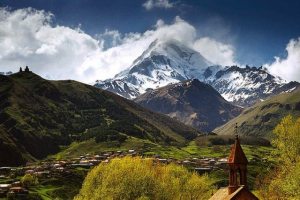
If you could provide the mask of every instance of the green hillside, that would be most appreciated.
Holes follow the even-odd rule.
[[[239,133],[243,135],[270,138],[272,137],[272,131],[282,118],[287,115],[300,116],[300,91],[299,89],[289,93],[285,93],[272,97],[266,101],[260,102],[249,108],[243,111],[241,114],[224,125],[215,129],[214,132],[220,135],[227,135],[234,134],[234,129],[236,122],[239,127]]]
[[[76,140],[86,140],[95,137],[97,142],[116,141],[120,143],[124,142],[128,136],[149,140],[154,143],[176,145],[182,145],[188,140],[194,138],[199,132],[179,122],[162,115],[149,111],[130,101],[106,91],[84,84],[74,81],[51,81],[43,79],[35,74],[30,72],[22,72],[7,76],[0,76],[0,148],[1,154],[0,165],[19,165],[31,160],[40,159],[50,154],[59,152],[59,145],[67,145]]]

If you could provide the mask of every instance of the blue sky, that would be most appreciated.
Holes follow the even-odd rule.
[[[141,5],[145,2],[141,0],[132,0],[128,1],[120,0],[49,0],[1,0],[1,6],[9,6],[14,9],[29,7],[51,11],[55,16],[55,20],[58,24],[76,27],[81,23],[81,28],[88,33],[93,35],[102,32],[106,29],[111,29],[118,30],[123,33],[132,32],[143,32],[153,25],[159,19],[169,22],[173,20],[175,16],[179,16],[195,26],[198,30],[198,34],[203,35],[207,35],[223,40],[229,40],[234,43],[237,49],[237,55],[239,63],[254,65],[261,65],[272,60],[275,55],[284,55],[284,47],[291,38],[297,38],[300,34],[300,1],[294,0],[277,1],[257,0],[213,0],[175,1],[176,5],[170,9],[158,8],[148,11]]]
[[[177,16],[196,29],[197,38],[208,37],[224,44],[228,44],[234,48],[234,55],[236,63],[244,65],[246,64],[258,66],[274,62],[274,55],[284,59],[287,55],[286,48],[292,38],[297,40],[300,35],[300,1],[292,0],[279,1],[273,0],[197,0],[147,0],[152,2],[151,8],[145,6],[146,0],[46,0],[0,0],[0,7],[9,7],[10,11],[31,7],[37,10],[43,10],[53,14],[50,24],[54,27],[58,25],[75,29],[79,27],[86,34],[94,38],[102,34],[107,30],[113,30],[124,36],[129,33],[142,33],[153,29],[158,20],[163,20],[165,24],[172,24]],[[167,2],[169,6],[161,5]],[[164,3],[157,4],[160,1]]]

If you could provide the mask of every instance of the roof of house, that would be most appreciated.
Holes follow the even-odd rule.
[[[228,189],[227,187],[225,188],[221,188],[208,200],[221,200],[225,199],[226,196],[228,196]]]

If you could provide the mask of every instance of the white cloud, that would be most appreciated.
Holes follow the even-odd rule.
[[[221,65],[225,65],[228,66],[236,64],[234,60],[234,48],[232,45],[219,42],[211,38],[205,37],[199,39],[195,41],[194,45],[194,49],[201,53],[205,58],[213,63]]]
[[[132,33],[122,34],[116,30],[107,30],[103,33],[93,37],[84,32],[79,28],[73,29],[69,27],[59,25],[55,25],[52,21],[53,15],[47,12],[35,10],[30,8],[11,11],[6,8],[0,8],[0,71],[17,71],[20,66],[28,65],[34,72],[51,79],[73,79],[88,83],[113,77],[117,73],[129,67],[136,58],[140,56],[145,49],[156,39],[162,40],[175,39],[200,52],[210,61],[217,64],[227,63],[234,63],[234,49],[230,45],[221,43],[210,38],[197,38],[197,32],[194,26],[177,16],[172,24],[165,24],[163,20],[158,20],[156,24],[150,29],[142,33]]]
[[[143,5],[143,7],[147,10],[152,10],[154,8],[163,8],[167,9],[172,8],[174,7],[174,3],[169,2],[169,0],[147,0]]]
[[[104,79],[110,77],[123,70],[129,67],[136,58],[142,54],[153,41],[157,39],[162,40],[175,39],[187,45],[191,46],[196,37],[196,32],[195,28],[186,22],[181,19],[180,17],[176,17],[174,23],[170,25],[166,25],[163,21],[158,22],[155,28],[151,30],[146,31],[143,33],[129,33],[124,35],[121,40],[119,45],[111,47],[104,51],[100,52],[96,52],[95,55],[85,61],[80,69],[82,73],[88,69],[92,69],[94,75],[96,75],[97,79]]]
[[[71,78],[81,80],[85,80],[78,71],[85,60],[96,52],[101,52],[99,42],[79,29],[73,29],[63,26],[55,26],[51,25],[51,22],[53,15],[44,11],[40,11],[29,8],[11,11],[6,8],[0,8],[0,71],[6,71],[10,70],[15,71],[21,66],[29,65],[35,72],[44,76],[59,79],[66,79]]]
[[[273,63],[264,65],[272,74],[279,76],[289,81],[300,81],[300,36],[298,39],[294,39],[290,40],[286,47],[287,56],[285,58],[275,57],[275,61]]]

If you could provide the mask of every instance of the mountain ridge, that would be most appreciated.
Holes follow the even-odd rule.
[[[247,107],[252,105],[259,101],[264,100],[273,95],[279,94],[283,92],[290,92],[300,87],[300,83],[296,82],[288,82],[269,73],[266,69],[246,66],[245,68],[234,66],[226,66],[214,65],[208,61],[199,53],[175,40],[169,41],[154,41],[133,63],[130,67],[119,73],[113,78],[102,81],[96,81],[95,86],[115,93],[129,99],[133,99],[146,92],[150,89],[154,89],[182,81],[196,78],[203,82],[207,83],[213,86],[226,100],[243,107]]]
[[[169,145],[180,145],[197,136],[200,132],[177,121],[161,114],[155,113],[141,107],[133,102],[107,91],[102,90],[76,81],[67,80],[63,81],[50,81],[42,78],[31,72],[21,72],[8,76],[0,75],[0,146],[1,152],[0,165],[19,165],[31,160],[40,159],[50,154],[58,152],[60,145],[67,145],[75,139],[83,140],[93,138],[100,140],[113,138],[117,141],[123,140],[129,137],[136,137],[149,140],[153,142]]]
[[[211,85],[227,100],[237,105],[244,107],[252,106],[257,102],[265,100],[270,97],[281,93],[290,92],[300,87],[300,83],[294,81],[288,82],[278,77],[271,75],[266,69],[246,66],[245,68],[241,68],[237,66],[232,66],[230,67],[226,67],[220,70],[215,70],[208,74],[207,71],[215,67],[210,67],[206,69],[205,74],[207,74],[203,81]]]

